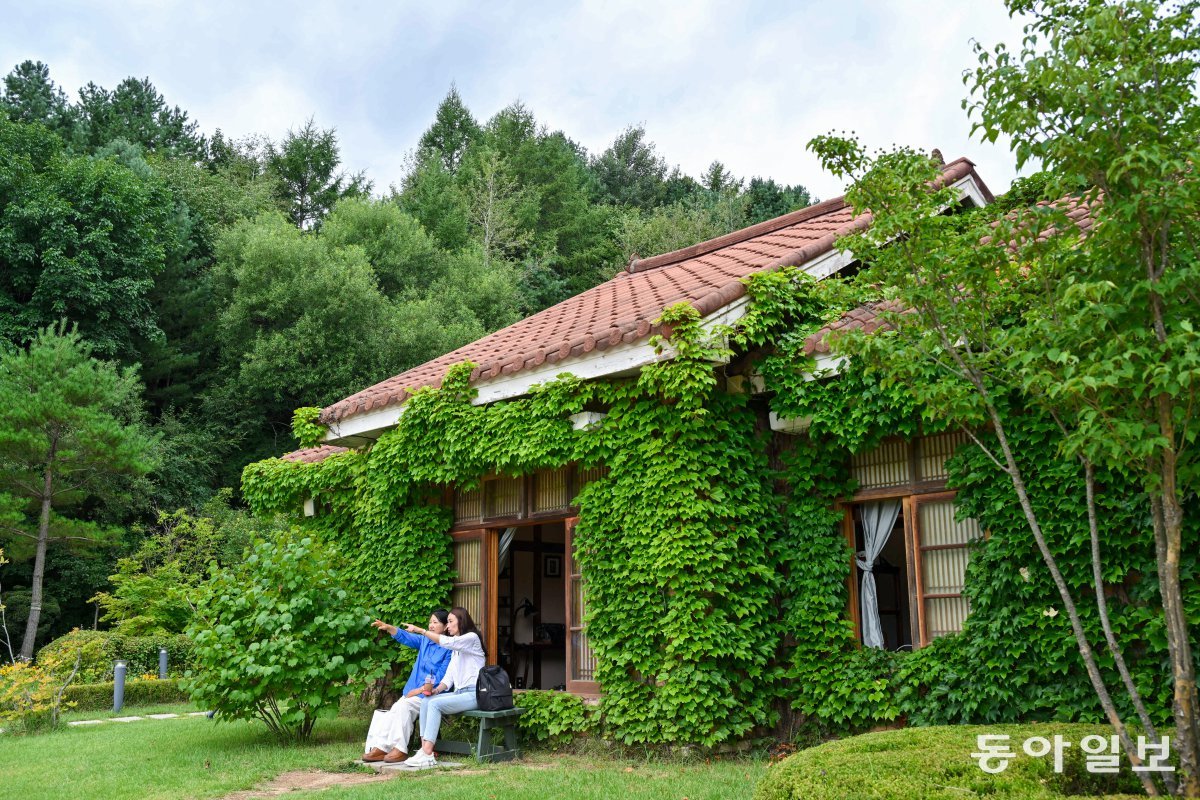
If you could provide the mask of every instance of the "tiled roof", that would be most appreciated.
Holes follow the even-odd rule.
[[[831,336],[851,330],[862,330],[867,334],[883,328],[891,327],[880,315],[885,312],[901,311],[905,306],[897,301],[882,301],[869,303],[848,312],[837,320],[823,327],[806,338],[803,351],[807,355],[818,355],[831,353],[830,340]]]
[[[314,447],[297,450],[282,456],[282,460],[301,463],[313,463],[321,461],[327,457],[342,452],[346,452],[349,448],[330,445],[323,445]]]
[[[1081,236],[1087,235],[1091,230],[1094,224],[1093,210],[1102,202],[1102,197],[1098,194],[1093,194],[1090,198],[1084,197],[1073,197],[1052,203],[1064,209],[1067,219],[1078,228]],[[1045,241],[1058,232],[1053,226],[1039,233],[1038,241]],[[1049,203],[1039,203],[1040,207]]]
[[[1065,214],[1068,221],[1078,229],[1080,237],[1085,236],[1090,232],[1095,223],[1094,210],[1103,200],[1102,194],[1094,193],[1089,196],[1070,196],[1051,201],[1040,201],[1035,206],[1041,208],[1053,208]],[[1051,224],[1037,231],[1037,242],[1045,242],[1059,233],[1058,229]],[[1023,214],[1020,208],[1005,215],[1010,220],[1022,220],[1028,224],[1032,224],[1034,218],[1027,214]],[[1018,234],[1024,225],[1018,224],[1014,233]],[[990,243],[992,236],[982,239],[985,244]],[[998,221],[992,224],[993,229],[1000,225]]]
[[[799,265],[831,251],[837,238],[869,224],[868,214],[854,220],[851,208],[839,197],[679,251],[631,262],[626,270],[604,283],[458,349],[359,392],[322,410],[321,419],[325,424],[404,402],[416,388],[439,385],[449,367],[468,360],[478,364],[471,381],[485,380],[558,361],[573,356],[643,339],[659,329],[653,323],[666,307],[685,300],[706,316],[745,295],[745,276],[786,265]],[[951,183],[973,173],[973,164],[965,158],[944,166],[944,179]]]

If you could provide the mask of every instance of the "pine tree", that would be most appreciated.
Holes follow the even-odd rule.
[[[104,528],[96,523],[60,516],[62,509],[90,499],[112,497],[120,494],[120,476],[140,476],[152,470],[154,442],[140,423],[140,385],[132,368],[123,369],[91,357],[91,348],[78,333],[62,324],[41,330],[27,350],[11,350],[0,357],[0,497],[7,506],[19,505],[23,512],[14,523],[4,522],[2,533],[35,543],[30,608],[20,654],[26,660],[33,656],[42,607],[47,548],[51,539],[92,541],[104,536]]]

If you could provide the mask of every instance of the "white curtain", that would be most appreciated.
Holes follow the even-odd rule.
[[[864,534],[865,551],[860,551],[857,565],[863,571],[860,595],[862,634],[864,646],[883,649],[884,644],[879,613],[876,585],[873,573],[874,564],[889,538],[901,508],[901,501],[897,499],[863,504],[861,510]]]
[[[500,537],[498,545],[497,564],[496,574],[499,575],[504,569],[507,564],[511,547],[517,528],[511,527],[504,530]]]

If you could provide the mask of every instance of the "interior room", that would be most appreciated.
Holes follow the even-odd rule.
[[[498,662],[510,675],[514,689],[566,689],[566,623],[564,565],[565,528],[562,521],[504,529],[501,533],[497,549],[498,579],[497,594]]]

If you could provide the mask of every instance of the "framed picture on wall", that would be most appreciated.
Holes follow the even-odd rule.
[[[545,555],[543,562],[543,576],[546,578],[560,578],[562,575],[562,557],[559,555]]]

